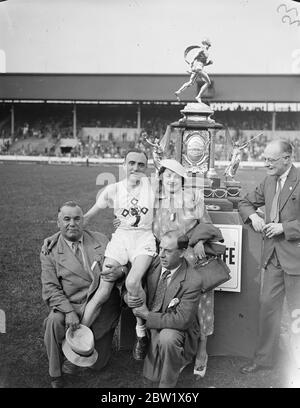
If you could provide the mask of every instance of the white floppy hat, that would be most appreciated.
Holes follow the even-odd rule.
[[[188,177],[187,174],[186,170],[177,160],[173,159],[162,159],[160,163],[161,167],[167,168],[168,169],[174,172],[182,177],[186,178]]]
[[[93,332],[86,326],[80,324],[78,329],[72,333],[69,327],[62,345],[62,350],[64,354],[69,361],[77,366],[84,367],[89,367],[95,364],[98,358],[98,354],[94,347],[94,339]]]

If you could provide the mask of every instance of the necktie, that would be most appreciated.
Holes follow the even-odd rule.
[[[163,302],[167,285],[167,277],[170,275],[171,271],[167,270],[161,275],[152,304],[150,308],[151,311],[156,312],[157,312],[161,309]]]
[[[89,265],[89,263],[86,256],[84,255],[83,250],[80,246],[80,244],[79,242],[76,242],[72,243],[72,249],[76,257],[80,263],[83,267],[83,270],[89,274],[93,281],[94,278],[94,275]]]
[[[79,246],[79,242],[73,242],[72,244],[72,248],[74,253],[76,257],[83,266],[84,266],[84,262],[82,252]]]
[[[279,219],[279,199],[281,191],[281,182],[279,177],[277,180],[277,189],[272,202],[272,205],[270,213],[270,218],[271,222],[278,223]]]

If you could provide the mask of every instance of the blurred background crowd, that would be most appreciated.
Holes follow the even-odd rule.
[[[76,104],[76,125],[74,125],[74,108],[72,104],[36,103],[14,104],[14,123],[12,132],[11,105],[2,103],[0,107],[0,154],[37,155],[112,158],[120,158],[128,148],[139,148],[151,155],[151,147],[144,141],[146,137],[153,140],[157,138],[161,138],[169,124],[178,120],[181,116],[180,111],[185,105],[165,103],[164,104],[144,103],[137,109],[137,104]],[[228,160],[231,154],[233,141],[238,141],[243,144],[262,131],[264,134],[252,141],[242,152],[242,161],[253,161],[260,160],[264,146],[272,137],[287,137],[293,144],[295,148],[295,159],[300,161],[300,112],[288,108],[284,111],[272,112],[257,107],[250,109],[239,106],[233,108],[219,106],[214,112],[213,119],[222,124],[224,128],[215,134],[215,142],[216,160]]]

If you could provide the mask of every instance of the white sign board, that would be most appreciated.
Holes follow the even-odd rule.
[[[225,253],[221,257],[227,264],[230,270],[231,275],[231,279],[218,287],[214,290],[237,292],[241,292],[241,267],[242,245],[242,225],[215,224],[221,230],[224,240],[226,247]]]

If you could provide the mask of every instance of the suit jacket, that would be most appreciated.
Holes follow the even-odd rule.
[[[186,332],[185,347],[184,353],[186,358],[189,359],[193,357],[197,350],[198,339],[200,334],[200,328],[197,311],[201,293],[201,278],[198,272],[188,265],[184,258],[182,264],[172,277],[167,288],[163,304],[160,312],[151,312],[150,310],[146,323],[146,327],[157,331],[165,328],[174,329]],[[160,276],[161,272],[161,265],[159,257],[157,255],[147,272],[146,280],[147,302],[149,306],[152,303]],[[177,298],[180,302],[173,308],[167,308],[173,298]],[[152,342],[156,342],[155,334],[152,333]],[[153,343],[151,347],[156,348]]]
[[[98,263],[92,272],[90,268],[95,260],[103,259],[105,250],[108,240],[103,234],[97,232],[87,231],[83,231],[83,243],[86,256],[89,267],[89,271],[85,270],[61,235],[51,250],[49,255],[40,254],[42,272],[41,276],[42,284],[42,297],[51,310],[58,310],[64,313],[75,311],[81,317],[87,302],[93,295],[100,283],[100,269]],[[113,288],[110,298],[103,306],[98,319],[93,327],[95,338],[99,338],[117,324],[120,312],[120,300],[119,291],[115,288]]]
[[[300,199],[300,172],[292,165],[280,195],[279,216],[279,221],[283,226],[283,233],[270,239],[264,236],[264,246],[262,260],[262,267],[266,266],[270,257],[275,249],[279,262],[286,273],[294,275],[300,275]],[[273,176],[267,176],[259,186],[252,192],[247,194],[239,203],[239,212],[244,222],[249,222],[249,215],[255,213],[256,209],[265,205],[265,219],[266,223],[270,223],[270,213],[273,199],[276,189],[276,178]]]

